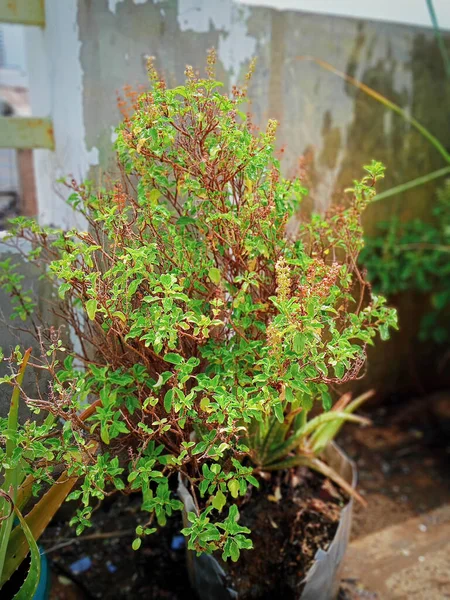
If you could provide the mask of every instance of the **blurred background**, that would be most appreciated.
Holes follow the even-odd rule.
[[[303,210],[325,210],[334,202],[346,201],[344,190],[361,177],[363,165],[376,158],[388,167],[377,198],[365,214],[366,247],[361,260],[368,270],[374,289],[384,294],[399,311],[400,331],[370,352],[368,371],[364,380],[353,385],[355,393],[372,387],[377,391],[371,414],[376,426],[363,438],[352,437],[346,448],[361,461],[362,485],[373,497],[372,523],[361,525],[360,534],[365,535],[396,521],[401,513],[409,516],[449,501],[448,489],[440,474],[442,460],[448,465],[450,350],[450,183],[450,78],[450,0],[248,0],[0,0],[0,230],[7,228],[6,219],[16,215],[37,216],[42,223],[71,228],[75,223],[57,179],[66,175],[105,183],[115,170],[114,133],[124,110],[123,101],[147,85],[146,60],[151,55],[170,85],[183,82],[186,63],[203,70],[207,48],[218,49],[218,76],[228,88],[243,81],[251,59],[257,56],[257,66],[249,89],[250,109],[255,123],[263,127],[270,117],[279,120],[277,151],[286,175],[300,174],[310,193]],[[364,444],[376,466],[364,473]],[[4,348],[10,343],[10,333],[2,324],[0,334]],[[8,318],[9,300],[0,295],[0,310]],[[37,272],[27,274],[30,287],[40,285]],[[404,492],[409,484],[421,492]],[[385,462],[385,451],[390,451],[390,463]],[[389,491],[382,492],[389,476]]]

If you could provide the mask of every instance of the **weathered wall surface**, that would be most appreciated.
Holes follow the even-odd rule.
[[[439,136],[445,144],[449,144],[450,87],[446,82],[441,58],[431,29],[247,6],[228,0],[78,0],[78,25],[81,44],[80,54],[83,79],[84,123],[88,150],[97,149],[101,171],[108,167],[113,156],[111,136],[120,116],[115,103],[116,92],[126,83],[135,86],[146,83],[145,65],[147,56],[154,55],[158,66],[170,83],[181,83],[186,62],[201,69],[207,48],[215,46],[218,50],[222,77],[229,86],[242,80],[250,59],[257,55],[258,65],[250,90],[255,120],[262,125],[271,117],[280,120],[279,145],[285,148],[284,167],[287,173],[294,170],[301,155],[309,161],[311,195],[317,208],[324,208],[360,174],[362,165],[374,158],[384,161],[388,167],[384,189],[442,166],[442,159],[415,130],[370,98],[316,64],[300,59],[305,56],[319,57],[376,89],[406,109]],[[423,188],[413,199],[402,198],[399,204],[390,201],[376,206],[377,215],[394,210],[407,213],[411,206],[426,203],[430,191]]]

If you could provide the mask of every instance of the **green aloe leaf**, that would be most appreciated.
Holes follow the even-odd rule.
[[[0,527],[0,575],[3,575],[4,566],[6,558],[8,544],[13,524],[13,512],[10,507],[9,502],[15,505],[17,492],[20,483],[19,464],[13,466],[7,466],[4,470],[4,481],[2,487],[3,493],[3,499],[0,499],[0,516],[2,520]],[[20,395],[20,388],[23,382],[25,372],[32,350],[30,347],[24,354],[18,374],[16,378],[11,398],[11,402],[8,417],[8,434],[6,444],[6,456],[8,465],[10,465],[16,448],[16,437],[17,433]]]
[[[64,472],[55,483],[42,497],[26,516],[24,521],[36,541],[39,538],[75,484],[78,478],[76,477],[69,478]],[[30,550],[25,531],[19,524],[12,530],[9,540],[6,557],[3,570],[1,574],[0,587],[13,575]]]
[[[343,419],[335,419],[328,423],[323,424],[315,431],[310,440],[314,454],[320,454],[335,438],[345,422]],[[350,414],[354,413],[361,405],[374,395],[374,392],[371,390],[359,396],[349,403],[341,411]]]
[[[331,411],[327,413],[322,414],[312,419],[301,428],[294,433],[288,440],[271,451],[264,464],[264,468],[276,461],[280,460],[300,445],[303,440],[304,440],[320,426],[324,423],[337,420],[356,422],[365,425],[371,423],[367,419],[344,412],[339,412]]]
[[[24,518],[18,508],[15,506],[14,511],[18,518],[23,532],[29,547],[31,558],[29,570],[23,584],[15,596],[13,600],[29,600],[33,598],[39,583],[41,568],[41,562],[39,549],[31,531]]]

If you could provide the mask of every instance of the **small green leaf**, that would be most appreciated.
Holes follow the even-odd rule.
[[[96,299],[91,299],[86,302],[86,311],[90,320],[94,320],[98,308],[98,304]]]
[[[142,541],[141,538],[135,538],[132,543],[132,549],[135,551],[137,551],[141,546]]]
[[[155,205],[161,195],[161,193],[158,189],[154,189],[149,192],[148,197],[149,200],[151,205]]]
[[[343,377],[345,370],[345,368],[343,364],[341,363],[339,363],[334,366],[334,367],[335,376],[339,379],[341,379]]]
[[[247,481],[252,485],[257,488],[259,487],[259,483],[257,479],[253,476],[251,475],[247,475],[246,478]]]
[[[58,291],[58,296],[62,299],[64,299],[65,293],[72,288],[70,283],[64,283],[60,285]]]
[[[327,392],[322,392],[322,403],[324,410],[330,410],[332,406],[332,399],[329,393],[330,392],[325,391]]]
[[[232,479],[228,481],[228,487],[233,498],[237,498],[239,494],[239,484],[237,480],[236,479]]]
[[[126,322],[126,317],[124,313],[120,311],[116,311],[112,313],[112,315],[118,318],[123,322]]]
[[[214,284],[218,285],[220,283],[221,277],[220,269],[213,267],[209,269],[208,273],[209,277]]]
[[[385,341],[389,339],[390,336],[389,331],[389,325],[386,323],[382,323],[384,324],[381,324],[379,329],[380,333],[380,336],[381,340]]]
[[[108,445],[110,443],[110,439],[108,429],[107,427],[101,427],[100,436],[103,442]]]
[[[305,345],[305,337],[301,333],[297,332],[294,337],[293,342],[293,347],[294,351],[298,354],[302,353]]]
[[[167,353],[164,357],[165,361],[175,365],[179,365],[183,363],[183,359],[181,355],[174,353]]]
[[[174,391],[173,387],[166,392],[166,393],[164,397],[164,407],[167,413],[171,411],[174,392]]]
[[[222,491],[220,489],[215,495],[212,500],[212,506],[220,512],[221,512],[226,503],[226,498]]]
[[[230,545],[230,546],[229,550],[231,559],[233,562],[237,562],[239,558],[240,554],[240,550],[238,544],[233,540]]]
[[[196,220],[194,218],[186,216],[182,216],[177,220],[176,225],[183,226],[185,226],[191,224],[195,224],[196,222]]]
[[[210,406],[210,402],[209,398],[205,396],[202,399],[200,402],[200,408],[207,413]]]
[[[284,422],[284,417],[282,404],[278,402],[278,403],[275,404],[273,408],[276,417],[279,422],[282,423]]]

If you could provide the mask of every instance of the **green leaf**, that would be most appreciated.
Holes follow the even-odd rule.
[[[185,226],[191,224],[195,224],[196,222],[196,220],[194,218],[186,216],[182,216],[177,220],[176,225],[183,226]]]
[[[141,538],[135,538],[132,543],[132,548],[135,552],[136,551],[141,547],[142,542]]]
[[[6,460],[4,465],[2,488],[6,495],[4,499],[0,499],[0,516],[2,520],[0,527],[0,575],[2,575],[7,555],[7,549],[13,524],[13,515],[7,498],[11,498],[13,507],[16,500],[17,489],[20,482],[20,472],[19,463],[11,464],[12,460],[16,453],[17,449],[17,442],[16,438],[19,420],[18,422],[20,398],[20,386],[22,385],[26,369],[32,350],[30,347],[23,355],[19,372],[17,376],[12,394],[8,416],[7,426],[8,435],[6,440],[5,455]]]
[[[41,562],[39,549],[30,529],[18,508],[16,506],[14,510],[19,521],[30,549],[31,560],[29,570],[25,580],[20,589],[13,598],[13,600],[29,600],[34,597],[39,583],[41,566]]]
[[[91,299],[86,302],[86,311],[88,316],[90,320],[94,320],[98,308],[98,304],[96,299]]]
[[[64,299],[64,297],[67,291],[69,291],[71,288],[71,284],[69,283],[64,283],[60,285],[58,289],[58,296],[62,299]]]
[[[160,197],[161,196],[161,192],[157,189],[154,189],[149,192],[148,197],[149,200],[151,205],[155,205]]]
[[[105,426],[103,426],[101,427],[100,436],[102,440],[105,444],[109,445],[110,441],[109,432],[107,427]]]
[[[118,318],[123,322],[125,323],[126,321],[126,317],[124,313],[120,311],[116,311],[112,313],[112,315]]]
[[[339,379],[341,379],[343,377],[345,370],[345,368],[343,364],[341,363],[339,363],[334,366],[334,367],[335,376]]]
[[[305,344],[305,336],[298,332],[297,332],[294,337],[293,342],[293,347],[294,351],[298,354],[302,354]]]
[[[327,392],[322,392],[322,403],[324,410],[330,410],[332,406],[332,399],[329,393],[330,392],[325,391]]]
[[[389,333],[389,325],[386,323],[382,323],[379,328],[380,334],[380,338],[384,341],[388,340],[390,336]]]
[[[208,273],[209,277],[214,284],[218,285],[220,283],[221,277],[220,269],[213,267],[209,269]]]
[[[166,393],[164,397],[164,407],[167,413],[171,411],[174,392],[174,391],[173,387],[166,392]]]
[[[183,363],[183,359],[181,355],[174,353],[167,353],[164,357],[165,361],[175,365],[179,365]]]
[[[233,562],[237,562],[239,558],[240,554],[240,552],[238,544],[233,540],[231,542],[229,550],[231,559]]]
[[[239,484],[237,480],[236,479],[232,479],[228,481],[227,485],[233,498],[237,498],[239,494]]]
[[[280,423],[283,423],[284,421],[284,416],[282,404],[279,402],[273,406],[274,413],[277,419]]]
[[[215,495],[212,500],[212,506],[220,512],[221,512],[226,503],[226,497],[220,489]]]
[[[285,390],[285,394],[286,400],[287,402],[291,403],[293,402],[295,398],[294,397],[293,390],[289,387],[288,386]]]
[[[202,399],[200,402],[200,407],[202,411],[208,412],[208,410],[210,406],[210,402],[209,398],[205,396]]]
[[[68,477],[65,471],[59,478],[32,508],[25,518],[26,522],[29,527],[34,539],[38,539],[77,481],[77,477]],[[29,544],[27,543],[24,531],[19,523],[14,529],[9,537],[7,558],[6,559],[0,580],[0,588],[14,573],[20,564],[25,558],[29,551]],[[24,483],[26,486],[27,479]],[[19,498],[17,504],[19,504]]]
[[[292,434],[287,440],[271,450],[270,456],[268,458],[271,464],[287,456],[289,452],[299,445],[304,438],[312,433],[324,423],[341,419],[342,421],[357,422],[363,424],[367,424],[367,419],[340,411],[331,411],[319,415],[313,418],[295,431]],[[264,469],[268,467],[267,463],[264,463]]]
[[[246,478],[247,481],[252,485],[257,488],[259,487],[259,483],[257,479],[253,476],[251,475],[247,475]]]

